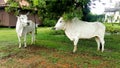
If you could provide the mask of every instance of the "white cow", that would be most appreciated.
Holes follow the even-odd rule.
[[[60,30],[61,29],[65,31],[65,33],[70,40],[74,42],[74,46],[73,53],[76,52],[77,48],[77,44],[80,38],[81,39],[88,39],[94,37],[95,37],[95,39],[97,43],[98,47],[97,46],[97,50],[100,50],[101,47],[103,49],[101,50],[103,53],[104,49],[104,43],[105,43],[104,39],[105,31],[105,27],[102,23],[96,22],[92,23],[94,22],[89,23],[87,22],[81,21],[77,18],[74,18],[70,21],[64,21],[62,17],[58,20],[58,21],[54,28],[56,30]],[[102,47],[99,46],[102,45]]]
[[[26,13],[25,15],[23,15],[17,16],[16,30],[16,31],[18,38],[19,44],[19,48],[21,48],[21,37],[24,37],[24,47],[27,47],[26,42],[26,35],[29,33],[33,34],[32,35],[32,42],[31,42],[32,44],[35,40],[35,23],[33,23],[30,19],[29,21]]]

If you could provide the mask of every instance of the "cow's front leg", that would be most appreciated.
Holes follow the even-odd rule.
[[[74,41],[74,46],[73,53],[75,53],[77,49],[77,44],[79,39],[77,37]]]
[[[19,48],[21,48],[21,39],[19,35],[18,36]]]
[[[25,33],[24,40],[24,47],[27,47],[26,42],[26,35]]]

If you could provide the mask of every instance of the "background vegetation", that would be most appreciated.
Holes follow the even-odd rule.
[[[106,32],[110,33],[114,33],[112,34],[117,33],[119,34],[120,32],[120,24],[118,23],[105,23],[106,28]]]
[[[98,21],[103,22],[104,16],[105,15],[95,15],[91,14],[88,6],[86,5],[89,5],[91,3],[90,0],[27,0],[30,4],[30,6],[26,7],[27,6],[19,7],[19,2],[16,0],[8,0],[8,4],[9,6],[5,8],[7,12],[10,12],[15,11],[15,15],[19,14],[18,10],[21,8],[21,9],[25,11],[26,10],[30,10],[31,15],[32,14],[36,14],[39,15],[40,19],[42,19],[43,25],[44,26],[54,26],[57,21],[59,18],[59,17],[63,16],[65,20],[68,20],[74,18],[72,17],[77,17],[82,20],[91,22],[96,21]]]
[[[89,9],[87,5],[90,1],[91,0],[27,0],[30,4],[31,5],[27,7],[23,6],[25,7],[19,7],[23,10],[27,10],[25,9],[30,10],[32,10],[31,14],[32,13],[34,13],[39,15],[39,16],[43,21],[43,25],[48,26],[53,26],[53,24],[57,21],[59,17],[63,16],[65,20],[68,20],[74,17],[78,17],[78,18],[83,20],[87,20],[89,18],[85,18],[87,17],[89,13]],[[14,0],[9,0],[8,4],[11,6],[6,7],[6,11],[8,12],[15,11],[15,14],[18,14],[19,5],[18,1]],[[47,22],[50,21],[50,23]],[[38,10],[35,10],[36,9]]]

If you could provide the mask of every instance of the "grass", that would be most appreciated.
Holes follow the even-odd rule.
[[[31,39],[29,34],[28,37],[28,39],[27,44],[28,42],[28,47],[26,48],[23,47],[19,49],[18,46],[18,42],[14,27],[13,29],[5,28],[0,28],[0,64],[1,68],[39,68],[119,68],[120,66],[120,42],[120,35],[113,34],[111,35],[106,35],[105,38],[106,43],[105,44],[105,50],[103,53],[99,51],[97,51],[97,45],[94,39],[95,38],[93,38],[89,40],[79,40],[77,53],[73,54],[71,53],[73,48],[73,43],[66,37],[62,31],[55,31],[50,29],[52,28],[44,27],[45,28],[41,27],[42,28],[38,28],[38,33],[36,37],[36,44],[32,45],[30,43]]]

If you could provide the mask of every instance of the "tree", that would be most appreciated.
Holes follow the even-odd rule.
[[[54,19],[54,23],[55,23],[57,19],[61,16],[64,16],[62,17],[66,20],[69,20],[73,18],[74,17],[78,17],[80,19],[86,20],[86,18],[89,12],[89,10],[87,6],[87,4],[91,1],[89,0],[29,0],[27,1],[31,4],[30,5],[29,7],[20,7],[23,9],[33,9],[32,13],[36,13],[43,19],[43,23],[45,23],[51,21],[52,19],[52,23]],[[17,8],[19,7],[15,7],[20,5],[18,4],[19,3],[15,1],[17,0],[9,0],[9,5],[11,5],[5,9],[8,11],[13,11],[13,10],[17,12]],[[12,8],[14,7],[14,9],[10,9]],[[10,6],[12,5],[14,5],[14,6]],[[45,21],[48,20],[49,20],[49,21]],[[54,25],[53,22],[52,24]],[[50,26],[52,26],[51,24]]]

